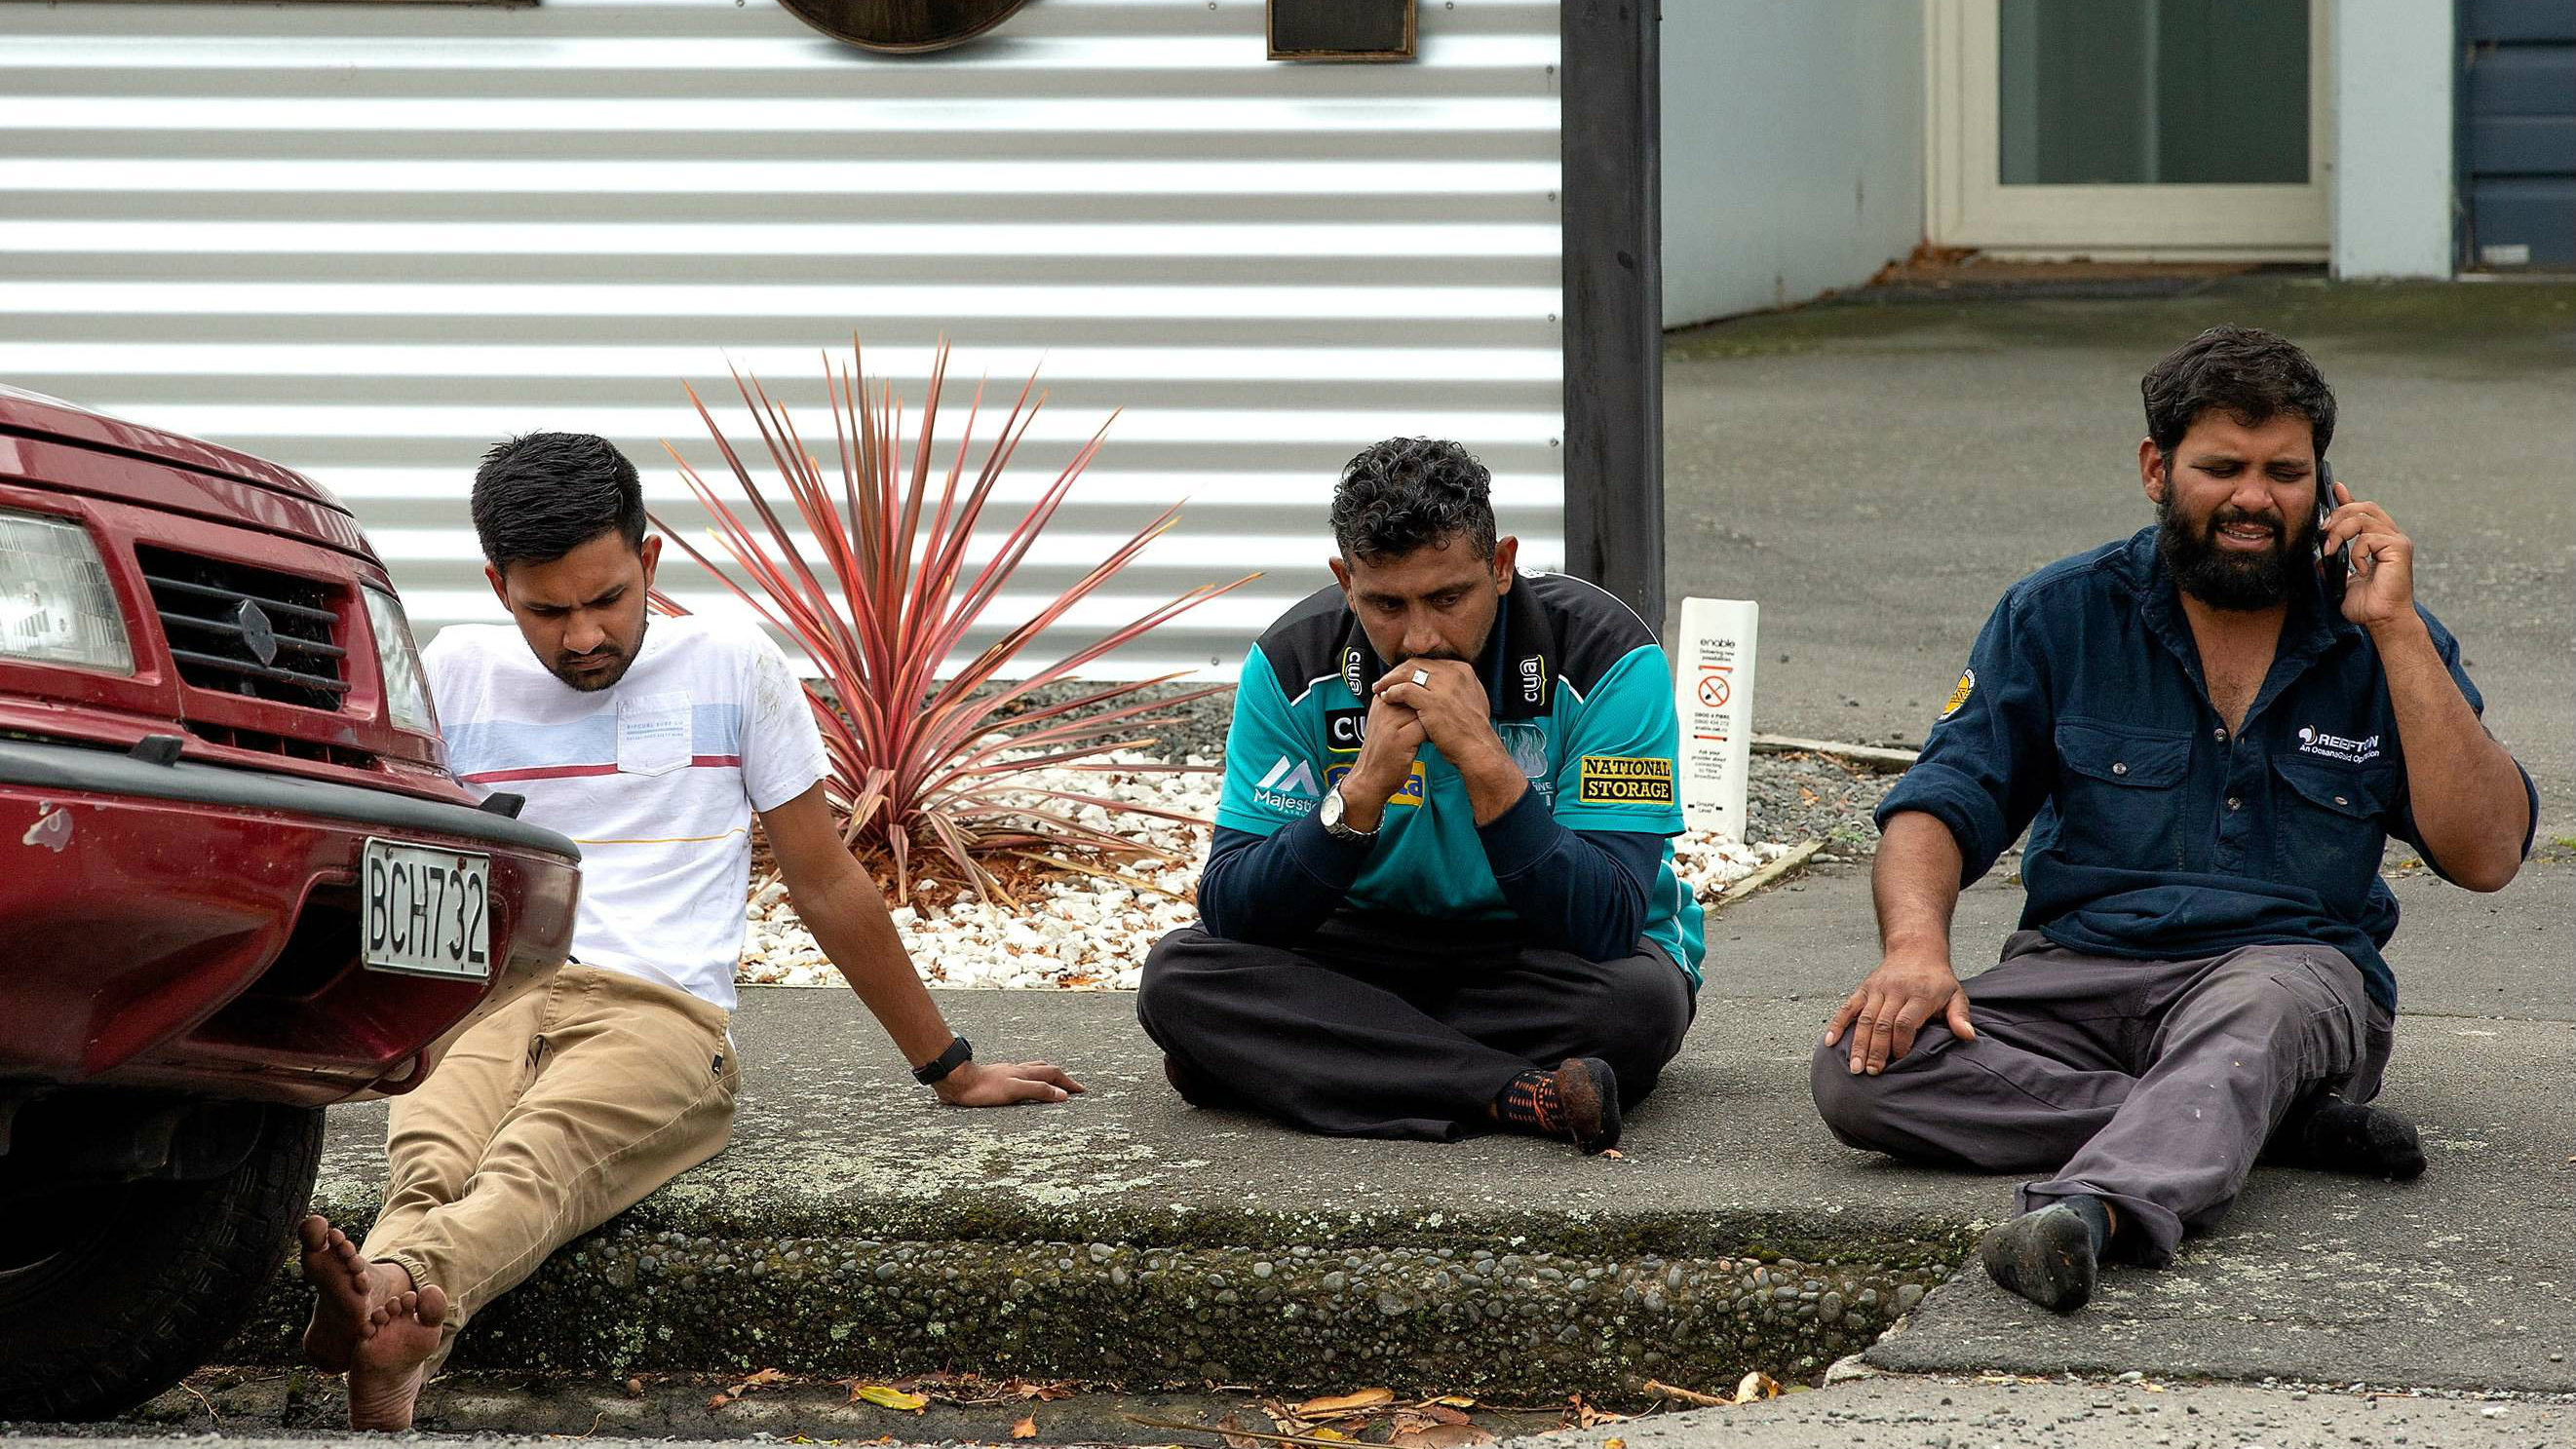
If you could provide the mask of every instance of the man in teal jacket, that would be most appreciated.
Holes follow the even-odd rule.
[[[1691,1020],[1702,952],[1700,909],[1673,869],[1678,731],[1669,668],[1650,628],[1614,596],[1570,576],[1516,574],[1516,539],[1497,536],[1486,469],[1456,443],[1394,438],[1349,463],[1334,497],[1335,582],[1283,614],[1245,659],[1227,750],[1226,782],[1198,899],[1204,924],[1160,941],[1145,966],[1138,1009],[1177,1089],[1196,1104],[1245,1107],[1324,1134],[1440,1139],[1500,1128],[1557,1137],[1594,1152],[1617,1142],[1622,1111],[1649,1093]]]

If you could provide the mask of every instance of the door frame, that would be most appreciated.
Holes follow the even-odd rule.
[[[2310,0],[2310,182],[2303,184],[2004,186],[2000,180],[2000,0],[1925,0],[1926,234],[1933,244],[2036,259],[2080,256],[2106,260],[2324,260],[2331,240],[2333,145],[2332,0]]]

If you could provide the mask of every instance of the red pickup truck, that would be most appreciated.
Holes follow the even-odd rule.
[[[409,1090],[466,1024],[552,971],[567,953],[578,896],[578,849],[562,836],[516,820],[509,796],[478,803],[449,773],[413,639],[386,573],[345,506],[304,477],[253,457],[0,385],[0,1420],[101,1417],[154,1395],[222,1348],[282,1259],[318,1171],[323,1105]]]

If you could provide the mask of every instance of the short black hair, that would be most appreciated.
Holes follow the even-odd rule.
[[[2311,426],[2315,455],[2324,458],[2337,421],[2335,397],[2308,355],[2280,334],[2257,328],[2222,325],[2207,329],[2157,363],[2140,381],[2148,433],[2158,452],[2169,457],[2196,421],[2209,410],[2221,411],[2243,426],[2253,427],[2289,413],[2305,417]]]
[[[1346,464],[1334,495],[1331,518],[1335,539],[1344,557],[1372,563],[1441,545],[1453,537],[1465,536],[1481,558],[1492,560],[1497,544],[1496,523],[1490,500],[1490,475],[1485,466],[1457,442],[1412,437],[1387,439],[1359,453]]]
[[[613,444],[595,434],[537,431],[491,447],[476,471],[469,508],[481,548],[493,567],[505,572],[514,562],[550,562],[612,529],[639,548],[646,532],[646,517],[637,469]]]

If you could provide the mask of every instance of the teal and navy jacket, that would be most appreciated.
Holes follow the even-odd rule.
[[[1531,787],[1507,813],[1479,829],[1462,776],[1431,745],[1419,752],[1409,783],[1390,800],[1373,842],[1341,842],[1322,829],[1313,812],[1360,755],[1371,689],[1384,669],[1338,587],[1326,587],[1285,613],[1247,655],[1237,692],[1214,842],[1198,895],[1206,929],[1223,938],[1284,945],[1300,940],[1338,910],[1462,920],[1520,920],[1534,943],[1611,961],[1652,945],[1698,983],[1703,913],[1674,870],[1671,839],[1684,828],[1676,792],[1678,727],[1669,668],[1653,632],[1615,596],[1570,575],[1520,575],[1506,592],[1480,666],[1497,734],[1528,777]]]

